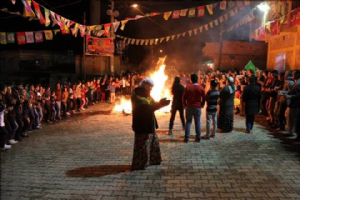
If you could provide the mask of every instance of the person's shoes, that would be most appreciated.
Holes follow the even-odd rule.
[[[199,143],[200,142],[200,138],[195,138],[195,142]]]
[[[210,140],[209,139],[211,138],[208,136],[203,136],[202,139]]]
[[[12,139],[10,141],[9,139],[9,143],[12,144],[10,145],[18,143],[16,140]]]
[[[11,149],[12,146],[10,145],[5,144],[3,148],[3,150],[7,150]]]
[[[172,129],[169,129],[168,135],[173,135]]]
[[[248,129],[246,129],[246,133],[248,133],[249,135],[250,131],[249,129]]]
[[[215,135],[211,135],[211,138],[215,138]]]
[[[189,140],[185,138],[184,141],[184,143],[188,143],[189,141]]]
[[[288,137],[288,139],[297,139],[298,138],[297,134],[293,134],[292,136]]]
[[[23,137],[28,137],[30,136],[26,133],[24,133],[20,136]]]

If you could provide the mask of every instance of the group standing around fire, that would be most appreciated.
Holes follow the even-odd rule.
[[[293,139],[299,140],[300,134],[299,130],[300,106],[300,76],[299,71],[288,72],[279,74],[276,70],[269,72],[260,72],[256,73],[250,70],[240,74],[215,72],[198,76],[197,74],[191,74],[189,82],[184,74],[182,77],[175,77],[171,92],[173,96],[169,126],[169,135],[173,135],[173,129],[176,112],[179,112],[181,122],[185,133],[184,138],[185,143],[189,143],[191,125],[193,120],[195,125],[195,142],[200,142],[201,139],[209,139],[215,137],[217,128],[223,133],[231,132],[233,128],[234,114],[240,114],[245,116],[245,132],[249,134],[253,132],[253,128],[255,117],[258,113],[265,116],[271,128],[277,129],[279,131],[284,131],[287,125],[288,134]],[[132,170],[139,170],[144,169],[149,165],[159,165],[161,161],[159,141],[155,130],[159,127],[154,112],[156,110],[169,104],[163,99],[156,103],[151,97],[150,92],[154,84],[149,78],[143,80],[140,85],[132,92],[133,118],[133,129],[135,133],[134,152],[132,164]],[[206,135],[201,138],[201,113],[207,101],[206,114]],[[181,78],[185,78],[185,87],[181,82]]]

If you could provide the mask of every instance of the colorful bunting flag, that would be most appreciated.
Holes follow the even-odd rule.
[[[119,20],[118,22],[114,22],[113,24],[113,28],[114,32],[117,32],[117,30],[120,24]]]
[[[86,27],[83,25],[79,25],[79,29],[81,37],[84,37],[85,35]]]
[[[50,12],[50,16],[52,20],[52,26],[56,25],[57,24],[58,24],[57,20],[56,15],[53,11],[48,11]]]
[[[235,2],[231,0],[229,1],[228,2],[228,8],[231,8],[235,6]]]
[[[20,46],[21,45],[26,44],[26,39],[25,32],[17,32],[16,34],[17,42]]]
[[[185,17],[187,16],[187,13],[188,9],[183,9],[181,10],[180,11],[180,16]]]
[[[161,44],[163,42],[164,38],[160,38],[159,41]]]
[[[31,6],[32,1],[30,0],[22,0],[22,2],[24,6],[24,14],[23,12],[24,17],[28,17],[33,18],[35,17],[35,14],[32,9]]]
[[[192,35],[192,30],[189,30],[188,33],[191,38]]]
[[[111,23],[106,23],[108,24],[104,24],[104,35],[108,37],[110,36]]]
[[[204,16],[205,12],[205,7],[204,6],[200,6],[198,7],[197,8],[198,12],[197,16],[200,17]]]
[[[172,19],[178,19],[180,16],[180,10],[175,10],[174,12],[173,10]]]
[[[204,27],[207,32],[208,29],[208,24],[205,24]]]
[[[227,2],[224,0],[225,1],[221,1],[220,4],[220,8],[221,10],[225,10],[227,5]]]
[[[207,10],[210,15],[213,15],[213,4],[208,4],[210,5],[206,5]]]
[[[217,19],[216,19],[213,21],[215,26],[219,26],[217,25],[219,24]]]
[[[6,33],[7,32],[0,32],[0,44],[4,44],[3,45],[7,44]]]
[[[7,43],[11,44],[15,43],[15,33],[11,32],[9,33],[7,33]]]
[[[39,4],[37,2],[33,1],[33,5],[35,10],[36,15],[39,20],[41,24],[45,24],[46,22],[44,17],[41,12]]]
[[[172,11],[167,11],[169,12],[164,12],[163,18],[166,20],[168,20],[172,13]]]
[[[48,9],[44,8],[45,14],[45,26],[48,27],[49,26],[51,22],[49,17],[50,15],[50,13]]]
[[[244,69],[247,70],[249,70],[253,71],[254,75],[256,72],[256,68],[252,61],[250,59],[249,62],[245,65]]]
[[[209,23],[210,28],[213,28],[214,26],[212,21],[210,22]]]
[[[183,32],[182,35],[182,37],[185,37],[186,33],[187,32]]]
[[[121,29],[123,31],[127,22],[129,21],[127,20],[122,20],[121,23],[120,31]]]
[[[52,30],[46,30],[44,31],[45,37],[45,39],[48,40],[53,40],[53,34]]]
[[[188,17],[194,17],[196,12],[195,8],[190,8],[188,12]]]
[[[223,23],[224,21],[224,17],[222,16],[221,15],[218,19],[220,23]]]
[[[77,23],[75,23],[74,28],[71,29],[72,31],[73,36],[76,37],[77,37],[78,29],[79,31],[79,24]]]
[[[35,34],[35,42],[38,43],[42,43],[43,41],[43,35],[42,31],[37,31],[33,34]]]
[[[33,32],[25,32],[26,39],[26,43],[29,44],[30,43],[34,43],[34,36]]]

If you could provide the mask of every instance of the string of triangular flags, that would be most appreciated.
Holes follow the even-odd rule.
[[[0,44],[4,45],[7,44],[14,44],[16,43],[20,45],[26,44],[41,43],[45,41],[46,40],[53,40],[53,37],[59,33],[60,31],[59,29],[56,29],[52,30],[44,30],[38,31],[18,32],[0,32]]]
[[[147,17],[151,17],[159,15],[163,15],[164,20],[168,20],[171,15],[171,19],[177,19],[183,17],[200,17],[205,16],[206,9],[210,16],[214,14],[214,10],[217,6],[222,11],[228,8],[237,7],[240,9],[245,6],[250,4],[250,1],[228,1],[224,0],[219,2],[201,6],[177,10],[168,11],[162,12],[152,12],[144,15],[139,15],[115,22],[98,25],[94,25],[86,26],[64,17],[50,10],[33,0],[21,0],[24,6],[23,16],[32,19],[37,18],[40,22],[42,24],[48,27],[51,23],[53,26],[58,25],[60,29],[63,34],[71,34],[76,37],[80,31],[80,36],[89,35],[93,35],[99,37],[110,37],[110,30],[113,29],[115,33],[119,27],[121,31],[124,31],[126,25],[129,21],[136,20]],[[18,13],[11,13],[14,14],[20,14]]]
[[[296,8],[285,15],[279,18],[268,22],[264,24],[266,25],[261,26],[252,33],[251,38],[252,38],[256,40],[265,41],[266,37],[272,35],[276,35],[280,34],[281,30],[285,28],[289,28],[298,25],[300,25],[300,8]]]
[[[216,19],[212,20],[207,23],[195,28],[176,34],[169,35],[164,37],[156,38],[145,39],[135,38],[126,37],[121,35],[117,35],[118,38],[122,39],[125,44],[132,45],[155,45],[159,44],[163,42],[173,41],[173,40],[189,36],[190,37],[204,32],[209,30],[222,24],[232,17],[236,15],[238,13],[238,9],[236,6],[235,8],[230,10],[230,11],[223,15],[222,15]],[[246,24],[250,22],[255,19],[254,13],[250,12],[249,13],[236,23],[231,26],[228,30],[229,32],[229,29],[235,29],[242,25]]]

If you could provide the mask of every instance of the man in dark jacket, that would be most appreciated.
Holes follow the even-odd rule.
[[[174,123],[176,112],[179,111],[180,118],[182,123],[183,129],[185,129],[185,125],[184,110],[182,98],[185,89],[184,87],[180,82],[180,77],[175,77],[174,82],[172,88],[173,99],[171,111],[171,115],[169,125],[169,135],[173,135],[172,131]]]
[[[150,78],[145,78],[137,88],[133,91],[131,99],[132,103],[132,128],[135,134],[134,149],[132,164],[132,170],[143,170],[148,165],[158,165],[161,163],[161,159],[159,143],[158,138],[155,131],[158,127],[158,124],[154,112],[162,107],[169,105],[170,101],[163,99],[156,103],[150,95],[150,93],[153,87],[153,82]]]
[[[261,90],[260,86],[256,84],[256,80],[255,76],[251,76],[249,79],[249,85],[247,85],[244,89],[243,93],[242,98],[245,103],[245,107],[246,125],[246,132],[249,133],[252,131],[255,116],[259,111],[259,106],[261,95]]]

